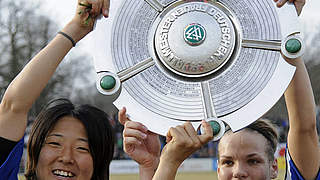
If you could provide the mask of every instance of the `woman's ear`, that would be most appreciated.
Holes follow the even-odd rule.
[[[270,172],[271,170],[270,176],[271,174],[271,179],[273,179],[277,178],[278,174],[278,167],[277,158],[274,158],[274,159],[270,167]]]
[[[217,162],[217,168],[218,180],[219,178],[220,168],[219,161],[218,159]]]

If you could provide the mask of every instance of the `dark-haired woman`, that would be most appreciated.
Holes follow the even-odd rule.
[[[69,100],[63,99],[58,99],[49,103],[36,119],[33,125],[28,144],[28,157],[26,173],[26,179],[31,180],[38,179],[42,180],[57,179],[67,179],[102,180],[109,179],[109,165],[113,157],[114,137],[111,125],[109,123],[109,118],[106,113],[92,106],[88,105],[75,106]],[[23,141],[27,124],[27,115],[32,105],[48,82],[59,64],[65,56],[75,44],[90,32],[92,31],[95,18],[102,14],[107,18],[109,7],[109,0],[85,0],[80,3],[91,5],[92,9],[88,12],[80,14],[76,13],[73,19],[54,37],[52,41],[31,60],[11,83],[7,89],[2,99],[0,109],[0,179],[12,180],[17,178],[18,169],[23,149]],[[77,12],[84,10],[86,7],[78,5]],[[85,21],[89,15],[94,18],[87,24]]]

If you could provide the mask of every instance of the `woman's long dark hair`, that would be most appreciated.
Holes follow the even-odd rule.
[[[90,105],[84,105],[76,106],[70,101],[66,99],[57,99],[50,102],[38,116],[33,124],[28,143],[28,156],[26,173],[25,175],[28,180],[37,180],[36,169],[40,152],[47,136],[60,118],[67,116],[73,117],[81,121],[85,128],[88,136],[89,146],[93,161],[93,173],[92,180],[109,180],[109,166],[113,157],[114,149],[114,133],[111,125],[109,116],[101,110]]]

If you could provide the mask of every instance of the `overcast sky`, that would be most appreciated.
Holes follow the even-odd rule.
[[[77,0],[41,0],[42,4],[43,4],[42,8],[42,12],[47,14],[57,21],[57,24],[61,26],[61,27],[69,21],[73,16],[74,15],[76,6]],[[315,31],[320,28],[319,23],[320,25],[320,0],[307,0],[307,2],[305,6],[301,15],[301,19],[303,23],[304,23],[307,30],[310,30]],[[115,12],[115,8],[119,5],[122,0],[111,0],[111,18]],[[39,0],[31,0],[34,1],[41,1]]]
[[[77,0],[41,0],[41,1],[43,5],[41,7],[41,13],[47,14],[47,15],[52,17],[60,27],[63,27],[74,15],[77,3]],[[308,33],[312,32],[319,31],[320,27],[320,0],[308,0],[300,16],[301,20],[303,24],[303,31],[308,31]],[[110,18],[114,17],[115,12],[122,0],[111,0],[111,7]],[[85,43],[90,38],[86,38],[82,40],[80,47],[77,47],[77,49],[86,49],[86,50],[90,49],[90,43]],[[40,0],[31,0],[35,2],[40,1]],[[27,1],[30,2],[30,0]]]
[[[48,13],[48,15],[52,16],[56,16],[55,17],[60,24],[64,24],[73,16],[77,1],[75,0],[41,0],[44,6],[43,7],[44,12]],[[313,23],[315,21],[320,22],[320,0],[307,0],[307,2],[301,15],[302,20],[305,22]],[[114,6],[118,5],[121,1],[122,0],[111,0],[111,8],[113,9]],[[40,1],[38,0],[31,0],[34,1]]]

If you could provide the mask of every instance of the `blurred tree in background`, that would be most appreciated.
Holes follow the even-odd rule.
[[[58,27],[53,20],[46,16],[39,14],[40,4],[34,4],[24,0],[0,0],[0,81],[0,97],[2,98],[4,92],[8,85],[27,63],[31,60],[33,56],[41,50],[56,34]],[[70,98],[74,89],[75,82],[79,81],[85,84],[90,81],[85,74],[94,68],[87,65],[82,65],[82,63],[88,64],[85,56],[80,54],[71,58],[68,55],[59,67],[56,73],[35,103],[30,112],[29,120],[32,120],[40,111],[43,106],[52,99],[56,97],[61,97]]]

